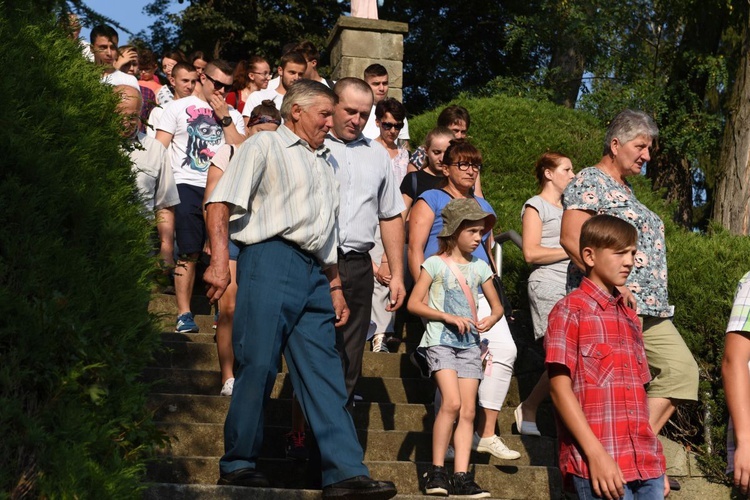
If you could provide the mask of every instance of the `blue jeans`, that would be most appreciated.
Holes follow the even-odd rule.
[[[654,479],[632,481],[625,484],[625,494],[622,498],[626,500],[664,500],[664,474]],[[573,484],[580,500],[591,500],[603,498],[592,493],[591,480],[577,476],[573,476]]]

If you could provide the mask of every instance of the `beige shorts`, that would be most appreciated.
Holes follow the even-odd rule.
[[[694,358],[677,329],[669,318],[660,318],[648,316],[640,316],[643,329],[644,345],[652,379],[648,387],[648,396],[655,398],[666,398],[690,401],[698,401],[698,396],[699,373],[697,364]]]

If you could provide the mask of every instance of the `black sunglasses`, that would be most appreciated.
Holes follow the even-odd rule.
[[[211,77],[207,74],[204,71],[203,75],[210,81],[211,81],[217,91],[218,90],[224,89],[225,92],[230,92],[232,89],[232,84],[226,84],[218,81]]]
[[[391,123],[387,122],[381,122],[381,127],[382,125],[383,129],[387,131],[392,129],[393,127],[397,130],[401,130],[404,126],[404,122]]]

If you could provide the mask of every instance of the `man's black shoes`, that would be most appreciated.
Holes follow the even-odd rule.
[[[358,476],[327,486],[323,488],[323,499],[351,500],[386,500],[391,498],[397,494],[396,488],[393,482],[387,481],[377,481],[365,476]]]
[[[230,473],[224,474],[221,475],[217,483],[219,485],[227,485],[251,487],[269,487],[269,482],[265,475],[261,472],[254,469],[246,468],[236,470]]]

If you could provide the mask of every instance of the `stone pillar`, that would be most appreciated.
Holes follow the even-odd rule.
[[[332,72],[331,77],[334,81],[344,77],[355,77],[362,78],[364,69],[370,65],[376,63],[382,64],[387,70],[389,75],[389,97],[393,97],[401,101],[403,84],[403,39],[408,30],[408,24],[398,22],[341,16],[334,27],[328,39],[327,47],[330,55]]]

